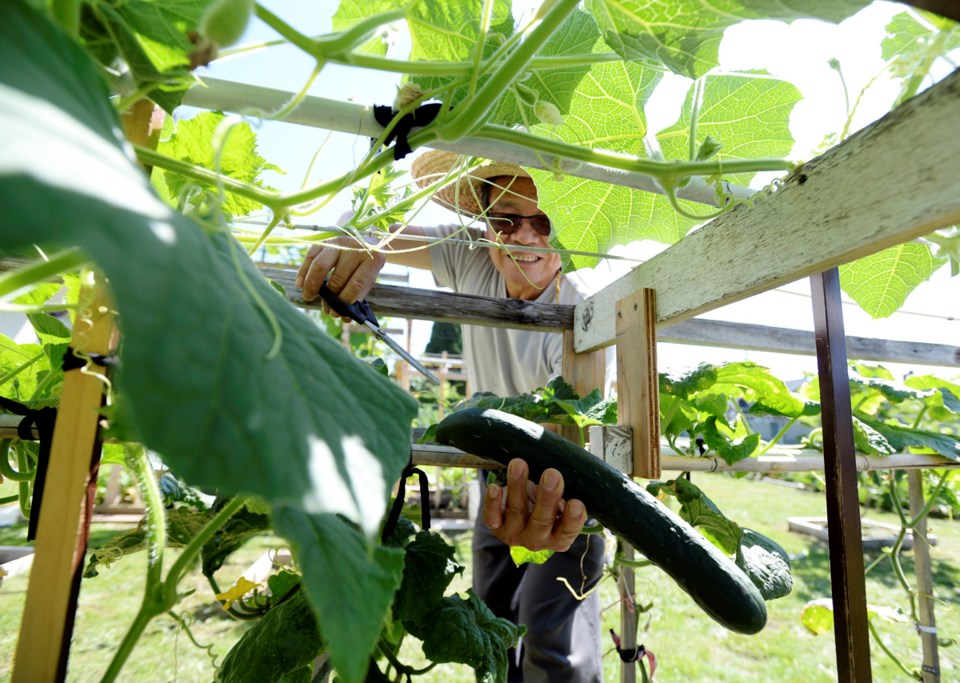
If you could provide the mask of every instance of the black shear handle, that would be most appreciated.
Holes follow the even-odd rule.
[[[339,315],[343,317],[348,317],[361,324],[369,322],[379,327],[377,319],[369,305],[365,300],[358,301],[352,304],[348,304],[324,284],[319,290],[319,294],[324,301]]]

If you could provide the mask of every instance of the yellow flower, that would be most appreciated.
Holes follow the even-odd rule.
[[[252,590],[260,586],[259,584],[252,582],[241,576],[231,588],[224,592],[216,594],[216,599],[222,601],[224,608],[229,608],[234,601],[237,601]]]

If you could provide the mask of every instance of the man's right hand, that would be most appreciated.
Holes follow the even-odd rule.
[[[317,298],[320,287],[326,282],[328,288],[349,304],[366,298],[386,260],[382,253],[366,250],[353,237],[343,236],[310,247],[298,271],[295,286],[302,289],[303,301],[310,302]],[[326,314],[335,315],[324,301],[323,309]]]

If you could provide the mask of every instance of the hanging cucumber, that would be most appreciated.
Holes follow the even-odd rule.
[[[532,480],[536,482],[547,467],[557,468],[565,479],[564,497],[581,499],[589,513],[608,529],[628,542],[675,580],[709,616],[730,630],[746,634],[758,633],[765,626],[767,615],[765,603],[758,590],[736,564],[703,536],[633,480],[577,445],[531,421],[493,409],[469,408],[452,413],[437,425],[436,441],[506,465],[512,458],[522,458],[528,463]]]

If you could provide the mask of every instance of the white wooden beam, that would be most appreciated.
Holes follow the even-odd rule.
[[[777,191],[757,199],[753,206],[741,205],[694,232],[577,306],[575,316],[576,350],[581,352],[609,345],[615,340],[615,302],[643,287],[656,289],[658,325],[665,326],[910,240],[960,221],[960,71],[955,73],[793,173]]]

